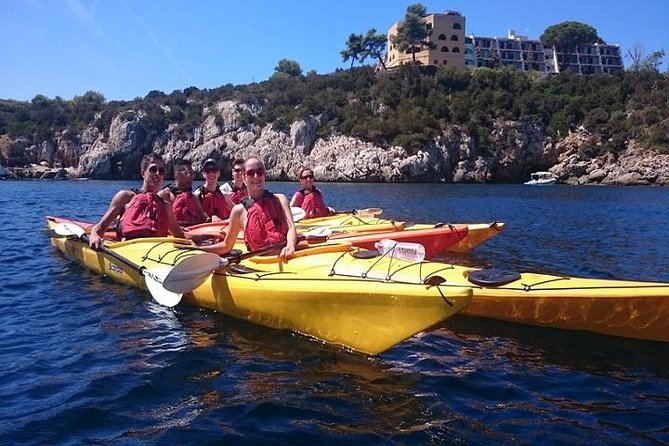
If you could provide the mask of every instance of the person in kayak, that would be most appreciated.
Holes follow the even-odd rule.
[[[203,165],[203,174],[206,182],[194,192],[200,201],[204,211],[209,217],[211,221],[218,222],[228,218],[230,213],[230,209],[234,206],[229,193],[223,193],[220,189],[221,187],[218,182],[220,175],[220,170],[216,161],[212,159],[207,159]]]
[[[303,168],[298,176],[299,180],[300,188],[293,196],[290,202],[290,207],[301,207],[305,212],[304,220],[311,218],[323,217],[334,213],[334,209],[330,208],[325,205],[322,193],[314,184],[315,180],[313,170],[309,168]]]
[[[164,200],[170,203],[177,221],[181,226],[186,227],[202,223],[209,221],[209,217],[205,212],[199,199],[193,194],[192,187],[194,172],[190,161],[181,159],[176,161],[174,168],[175,183],[167,186],[159,194]]]
[[[276,245],[282,246],[279,256],[286,259],[293,258],[297,242],[297,233],[287,198],[282,194],[275,194],[265,189],[265,168],[262,160],[253,154],[244,161],[244,181],[247,187],[248,195],[243,201],[232,208],[223,241],[206,246],[199,247],[203,250],[221,255],[229,253],[234,246],[239,231],[243,228],[245,242],[249,250],[253,251]]]
[[[225,183],[221,186],[221,192],[229,194],[231,199],[234,204],[240,203],[247,195],[247,189],[244,180],[244,159],[238,158],[233,161],[232,174],[232,180]]]
[[[140,169],[143,181],[141,189],[125,190],[118,191],[112,199],[108,208],[98,223],[92,227],[89,237],[89,245],[94,249],[98,249],[102,243],[105,231],[115,219],[119,218],[117,229],[120,237],[128,239],[151,236],[164,237],[169,233],[176,237],[184,238],[184,234],[173,213],[171,205],[158,195],[161,188],[165,173],[165,164],[163,159],[158,153],[145,154],[140,163]]]

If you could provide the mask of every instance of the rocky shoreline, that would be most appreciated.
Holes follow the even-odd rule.
[[[300,166],[311,166],[319,181],[362,182],[523,183],[532,171],[547,170],[555,174],[559,182],[569,184],[642,185],[669,185],[669,155],[657,153],[632,141],[627,141],[625,150],[615,155],[607,151],[605,155],[592,157],[587,153],[600,153],[601,138],[581,127],[560,138],[548,136],[543,128],[534,123],[497,120],[491,133],[493,150],[481,151],[471,136],[457,126],[449,126],[429,145],[412,153],[399,146],[384,147],[333,132],[325,138],[318,135],[322,117],[308,116],[292,123],[289,129],[278,130],[271,124],[260,127],[242,117],[256,113],[248,104],[222,100],[203,111],[203,121],[186,138],[172,126],[163,132],[154,132],[143,110],[126,110],[114,117],[108,131],[102,132],[92,125],[78,135],[58,135],[53,139],[25,149],[36,160],[44,160],[50,166],[60,163],[66,167],[60,176],[105,179],[133,179],[139,177],[139,162],[143,154],[152,151],[162,154],[167,163],[167,178],[171,178],[173,162],[180,158],[191,160],[197,170],[206,158],[218,159],[222,169],[229,170],[234,158],[257,154],[265,161],[269,180],[290,181],[296,180]],[[17,178],[41,178],[47,170],[38,165],[14,171]]]
[[[36,165],[23,167],[9,167],[5,169],[7,179],[34,179],[57,180],[66,180],[77,179],[77,169],[72,167],[64,168],[53,168]]]

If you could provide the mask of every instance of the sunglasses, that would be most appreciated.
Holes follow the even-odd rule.
[[[149,173],[153,174],[157,174],[164,175],[165,173],[165,169],[164,167],[152,166],[148,168]]]
[[[301,176],[301,179],[314,179],[314,175],[312,174],[309,174]]]
[[[207,173],[215,173],[219,171],[219,169],[215,168],[208,168],[204,169],[204,172]]]
[[[234,168],[233,171],[235,173],[242,173],[243,171],[243,169],[241,168]]]
[[[247,169],[245,173],[247,177],[260,177],[264,175],[265,174],[265,170],[263,168],[259,168],[257,169]]]
[[[176,172],[176,173],[181,174],[188,175],[192,175],[195,173],[192,170],[188,169],[181,169]]]

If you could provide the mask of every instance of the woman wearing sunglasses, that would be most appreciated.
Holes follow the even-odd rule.
[[[298,176],[300,185],[300,189],[294,194],[290,202],[290,207],[301,207],[305,212],[305,219],[323,217],[332,214],[333,210],[325,205],[322,194],[314,185],[314,177],[313,170],[309,168],[303,168]]]
[[[221,187],[218,182],[220,175],[220,170],[217,162],[213,159],[207,159],[203,165],[203,172],[205,183],[194,192],[201,202],[203,210],[209,217],[210,221],[216,222],[229,218],[230,210],[234,205],[229,194],[226,194],[221,191]]]
[[[250,156],[244,162],[244,181],[247,187],[248,195],[241,203],[234,206],[229,217],[229,223],[224,241],[210,246],[202,246],[201,249],[221,255],[229,253],[233,248],[239,231],[243,228],[245,241],[248,249],[252,251],[274,246],[281,250],[279,255],[286,259],[292,258],[294,253],[297,241],[297,234],[287,198],[282,194],[275,194],[265,189],[265,168],[263,162],[256,156]]]
[[[117,230],[119,237],[127,239],[145,237],[164,237],[170,234],[176,237],[184,238],[184,234],[173,213],[171,205],[158,195],[161,188],[165,173],[165,163],[159,154],[151,153],[143,156],[140,165],[140,169],[143,181],[141,189],[123,190],[117,192],[111,201],[109,207],[98,223],[94,225],[89,236],[89,245],[96,250],[101,245],[104,232],[116,218],[120,217],[118,223]]]

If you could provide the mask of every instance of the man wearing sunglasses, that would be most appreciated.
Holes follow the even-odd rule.
[[[244,163],[244,181],[247,187],[248,195],[241,204],[235,205],[231,211],[225,241],[208,246],[202,246],[201,249],[223,255],[229,253],[233,247],[241,228],[244,232],[244,239],[249,250],[254,251],[275,245],[280,252],[280,256],[286,259],[292,258],[294,253],[297,241],[297,235],[290,207],[287,198],[282,194],[274,194],[265,189],[265,166],[258,156],[249,156]]]
[[[234,206],[229,194],[223,193],[218,182],[220,175],[220,170],[216,161],[210,158],[205,161],[203,165],[203,172],[205,183],[196,190],[195,194],[199,199],[205,212],[213,222],[221,221],[228,218],[230,213],[230,209]]]
[[[232,180],[225,183],[221,186],[221,192],[229,194],[232,201],[235,204],[241,203],[248,193],[244,181],[244,159],[238,158],[233,161],[232,174]]]
[[[143,183],[141,189],[123,190],[117,192],[111,201],[109,207],[98,223],[94,225],[89,236],[89,245],[94,249],[98,249],[102,243],[105,231],[117,217],[119,217],[117,231],[119,237],[125,239],[145,237],[164,237],[170,234],[176,237],[184,238],[184,234],[173,213],[171,205],[161,198],[158,194],[161,188],[165,172],[165,163],[159,154],[151,153],[143,156],[140,167]]]
[[[191,162],[187,160],[182,159],[175,162],[175,183],[169,185],[160,192],[161,197],[170,203],[177,221],[181,226],[186,227],[202,223],[208,221],[209,217],[205,212],[200,201],[194,194],[192,190],[192,186],[194,175]]]
[[[300,185],[300,189],[294,194],[290,202],[290,207],[301,207],[305,212],[305,219],[323,217],[331,214],[335,211],[325,205],[321,191],[315,187],[313,170],[309,168],[303,168],[298,176]]]

